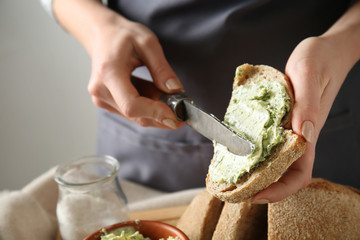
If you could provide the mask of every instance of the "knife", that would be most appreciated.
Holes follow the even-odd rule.
[[[207,113],[195,105],[192,100],[183,93],[177,94],[166,94],[158,90],[153,83],[149,80],[135,76],[131,76],[131,81],[134,86],[141,95],[155,100],[159,100],[167,104],[174,112],[178,120],[183,121],[202,135],[211,140],[219,143],[227,147],[229,151],[237,155],[243,156],[251,154],[255,148],[254,144],[244,138],[228,127],[212,114]]]
[[[254,144],[248,140],[239,135],[234,131],[228,127],[212,114],[207,113],[195,105],[191,99],[182,93],[180,94],[165,94],[161,96],[159,100],[166,103],[174,112],[179,121],[184,121],[191,127],[201,134],[209,139],[217,142],[227,147],[229,151],[237,155],[245,156],[251,154],[254,150]]]

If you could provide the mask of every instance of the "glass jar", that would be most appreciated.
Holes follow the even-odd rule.
[[[84,157],[66,162],[58,167],[54,177],[59,187],[59,197],[57,205],[57,215],[60,233],[63,240],[78,240],[83,238],[102,227],[130,219],[126,203],[126,198],[120,186],[117,176],[119,168],[119,163],[114,157],[99,155],[94,155]]]

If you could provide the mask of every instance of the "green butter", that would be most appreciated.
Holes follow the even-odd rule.
[[[104,230],[104,235],[101,236],[101,240],[150,240],[150,238],[146,238],[132,227],[122,227],[110,232],[111,233],[106,233]]]
[[[284,86],[280,82],[268,80],[264,78],[260,82],[243,85],[234,88],[230,102],[224,119],[224,123],[241,135],[255,144],[255,150],[251,155],[245,156],[238,156],[228,151],[226,147],[218,143],[214,143],[214,156],[209,169],[210,177],[213,182],[221,182],[236,183],[241,177],[266,159],[270,154],[272,148],[278,144],[284,141],[284,136],[283,129],[280,125],[283,118],[290,109],[290,99]],[[241,76],[242,73],[237,71],[235,76]]]
[[[101,236],[101,240],[151,240],[150,238],[146,237],[145,237],[140,233],[137,231],[135,231],[134,227],[123,227],[116,229],[108,233],[105,230],[101,231],[105,234]],[[175,237],[169,236],[166,240],[181,240],[177,237]],[[158,239],[160,240],[164,240],[166,239],[161,238],[163,239]]]

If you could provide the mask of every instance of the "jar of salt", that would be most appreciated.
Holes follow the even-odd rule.
[[[54,177],[59,187],[59,197],[57,205],[57,215],[60,233],[62,240],[77,240],[82,239],[102,227],[129,219],[125,196],[118,181],[117,175],[119,168],[119,162],[114,158],[109,156],[95,155],[84,157],[66,162],[58,167]]]

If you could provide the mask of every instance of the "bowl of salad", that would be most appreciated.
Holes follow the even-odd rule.
[[[171,225],[159,221],[137,220],[129,221],[117,223],[100,229],[85,238],[84,240],[189,240],[189,238],[179,229]]]

